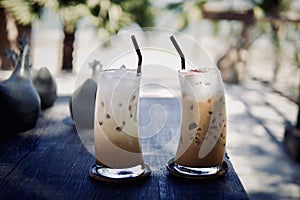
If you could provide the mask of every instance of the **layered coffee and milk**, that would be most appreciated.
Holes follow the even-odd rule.
[[[226,113],[224,92],[222,80],[217,69],[211,68],[204,68],[204,69],[185,71],[180,71],[179,74],[182,96],[182,120],[181,135],[175,159],[175,163],[183,166],[192,167],[208,167],[217,166],[222,163],[224,157],[226,142]]]
[[[139,94],[140,78],[134,70],[128,70],[123,65],[120,69],[103,71],[99,79],[96,101],[95,110],[94,133],[96,162],[101,165],[111,168],[128,168],[143,164],[143,160],[141,146],[139,140],[138,124],[137,120],[138,114],[138,104]]]

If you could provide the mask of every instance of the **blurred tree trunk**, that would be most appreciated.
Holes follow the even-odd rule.
[[[70,33],[65,30],[64,29],[64,33],[65,37],[63,43],[63,54],[62,69],[67,70],[71,70],[73,67],[73,49],[74,51],[73,45],[75,41],[75,31],[71,33]]]
[[[300,104],[298,105],[298,116],[297,116],[296,128],[300,130]],[[299,95],[299,101],[300,101],[300,95]],[[300,102],[299,103],[300,103]]]
[[[2,8],[0,8],[0,69],[9,69],[11,68],[11,64],[7,56],[6,55],[5,51],[10,49],[10,45],[8,39],[8,33],[6,25],[7,25],[6,17],[6,13],[4,9]]]
[[[275,59],[273,75],[273,83],[275,83],[277,79],[277,75],[280,68],[280,60],[281,50],[280,43],[279,32],[280,24],[272,21],[269,23],[271,23],[272,35],[272,40],[274,51],[274,55]]]
[[[299,82],[298,95],[298,114],[296,123],[295,127],[299,130],[300,130],[300,80],[299,78]],[[298,53],[296,53],[297,59],[298,62],[299,60]],[[300,65],[298,65],[298,69],[300,69]]]
[[[18,32],[18,36],[16,41],[18,45],[18,42],[21,37],[23,33],[26,33],[26,39],[29,41],[31,41],[31,31],[32,33],[31,25],[23,26],[25,25],[16,24]]]

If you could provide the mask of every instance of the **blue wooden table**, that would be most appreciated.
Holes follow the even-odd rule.
[[[172,138],[176,138],[176,132],[178,125],[174,126],[174,120],[180,120],[176,99],[163,99],[147,98],[141,99],[140,108],[140,112],[151,109],[164,109],[178,113],[169,115],[164,127],[159,131],[163,132],[148,139],[141,140],[143,148],[145,162],[151,166],[152,172],[148,178],[135,182],[118,184],[96,181],[89,176],[90,167],[94,164],[95,160],[82,143],[78,135],[75,127],[69,113],[69,97],[59,97],[56,101],[54,106],[42,112],[35,128],[29,131],[7,138],[1,138],[0,145],[0,199],[136,199],[230,199],[249,199],[238,177],[233,168],[229,158],[227,156],[225,159],[229,167],[227,174],[223,177],[207,180],[183,180],[173,176],[166,170],[166,164],[174,155],[173,142],[169,144]],[[147,116],[141,116],[140,119],[145,131],[148,118]]]

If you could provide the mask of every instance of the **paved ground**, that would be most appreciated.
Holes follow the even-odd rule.
[[[273,92],[259,83],[254,81],[248,81],[245,85],[241,86],[229,85],[226,86],[229,123],[228,146],[228,151],[235,168],[249,195],[250,199],[300,199],[300,164],[294,162],[288,155],[283,144],[284,126],[285,122],[289,121],[293,123],[296,119],[297,113],[297,106],[285,98]]]

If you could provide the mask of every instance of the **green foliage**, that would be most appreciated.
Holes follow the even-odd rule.
[[[201,10],[202,5],[207,1],[205,0],[198,0],[184,1],[185,0],[178,2],[174,3],[170,3],[164,8],[168,11],[172,11],[176,14],[175,21],[177,22],[179,30],[183,30],[184,29],[192,22],[199,19],[202,15]]]
[[[113,34],[123,27],[133,22],[139,23],[138,24],[143,27],[146,26],[153,26],[154,22],[154,16],[152,6],[148,0],[129,0],[123,1],[125,0],[88,0],[87,2],[90,12],[90,16],[88,16],[91,20],[98,28],[103,29],[109,33],[107,34]]]
[[[59,2],[59,7],[64,8],[62,7],[75,6],[79,4],[86,4],[86,0],[61,0],[57,1]]]
[[[137,23],[141,26],[153,26],[154,20],[153,8],[149,0],[0,0],[0,6],[4,8],[7,11],[11,13],[16,20],[18,24],[26,25],[30,25],[35,19],[40,18],[43,9],[48,8],[52,9],[58,13],[63,21],[64,25],[64,30],[68,33],[73,33],[76,28],[77,22],[84,17],[89,19],[95,26],[109,34],[113,34],[123,27],[133,22]]]
[[[88,8],[85,4],[79,3],[73,3],[76,1],[72,1],[68,4],[67,5],[64,1],[62,5],[61,3],[60,5],[61,1],[57,1],[57,3],[50,7],[53,9],[59,14],[63,21],[64,25],[64,31],[66,31],[68,33],[72,33],[75,31],[77,23],[81,18],[89,14],[90,13]]]
[[[169,3],[166,7],[166,9],[170,10],[181,11],[182,11],[182,5],[185,3],[183,2],[178,2],[174,3]]]
[[[129,0],[125,1],[119,0],[113,0],[116,2],[120,5],[124,12],[129,13],[130,15],[131,20],[143,27],[147,27],[155,25],[154,24],[154,13],[152,5],[149,0],[138,0],[140,1],[134,0]]]
[[[282,12],[287,10],[289,7],[291,0],[252,0],[253,3],[260,8],[261,8],[266,15],[277,15]]]
[[[13,0],[1,0],[0,3],[0,7],[3,7],[7,12],[11,13],[14,18],[18,24],[25,26],[31,25],[32,21],[33,21],[40,18],[41,16],[42,10],[45,5],[46,1],[47,0],[17,0],[19,1]]]

